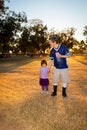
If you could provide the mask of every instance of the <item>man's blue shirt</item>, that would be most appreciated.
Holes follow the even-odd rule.
[[[63,69],[68,68],[67,62],[66,58],[57,58],[56,56],[56,52],[58,52],[62,55],[65,55],[70,56],[70,55],[69,51],[65,45],[60,44],[58,48],[52,48],[50,52],[50,60],[54,60],[54,66],[58,69]]]

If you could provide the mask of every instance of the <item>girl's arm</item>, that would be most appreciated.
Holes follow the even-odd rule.
[[[41,69],[39,72],[39,80],[41,76]]]
[[[53,63],[53,60],[50,60],[48,65],[49,71]]]

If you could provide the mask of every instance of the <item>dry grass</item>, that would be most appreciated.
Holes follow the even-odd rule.
[[[87,65],[87,55],[83,54],[84,55],[76,55],[71,58],[73,58],[82,63]]]
[[[26,57],[22,57],[22,58],[18,57],[8,61],[0,61],[0,113],[0,130],[87,130],[87,66],[76,61],[72,59],[68,59],[71,79],[71,81],[68,87],[67,91],[68,97],[64,99],[61,95],[61,81],[58,88],[58,95],[55,97],[51,97],[50,95],[52,91],[52,71],[49,75],[50,83],[49,90],[50,94],[41,94],[41,89],[38,83],[39,81],[39,76],[40,58],[34,59],[30,59]]]

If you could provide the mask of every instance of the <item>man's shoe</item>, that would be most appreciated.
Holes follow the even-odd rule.
[[[62,87],[62,95],[63,97],[67,97],[66,90],[67,89]]]
[[[53,92],[52,92],[51,96],[56,96],[57,94]]]
[[[67,97],[66,93],[61,95],[64,97]]]
[[[56,96],[57,94],[57,85],[53,85],[53,90],[54,90],[51,95],[52,96]]]

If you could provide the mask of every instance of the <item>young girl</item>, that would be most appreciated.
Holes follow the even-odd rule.
[[[47,64],[46,60],[42,60],[41,62],[40,73],[40,77],[39,84],[41,85],[42,89],[42,94],[46,89],[46,93],[50,93],[48,91],[49,81],[48,77],[49,69],[47,66]]]

